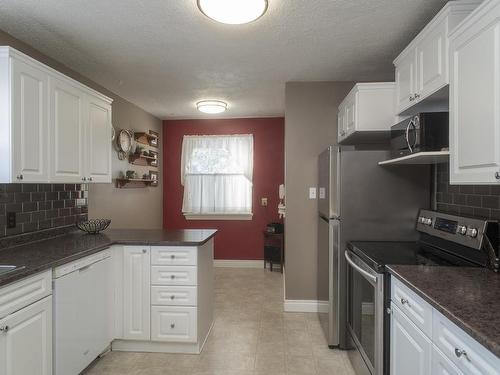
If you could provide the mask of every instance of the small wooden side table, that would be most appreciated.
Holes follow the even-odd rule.
[[[279,263],[281,273],[283,273],[284,259],[284,233],[270,233],[266,231],[263,231],[264,241],[264,268],[266,268],[266,263],[269,262],[270,264],[270,271],[273,272],[273,263]]]

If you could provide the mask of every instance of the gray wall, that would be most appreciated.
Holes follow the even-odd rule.
[[[112,228],[162,228],[162,153],[160,148],[159,153],[160,158],[159,162],[160,180],[159,186],[140,189],[117,189],[111,184],[92,184],[89,188],[89,218],[104,217],[112,219]],[[65,74],[102,93],[114,99],[112,120],[114,127],[118,129],[125,128],[137,130],[154,130],[161,133],[162,121],[129,102],[60,63],[45,55],[19,40],[0,30],[0,45],[8,45]],[[135,169],[142,173],[149,169],[129,165],[126,161],[119,161],[116,152],[113,152],[112,169],[115,178],[119,170]]]
[[[337,107],[353,86],[353,82],[291,82],[286,84],[285,115],[285,173],[286,195],[286,228],[285,232],[286,254],[285,298],[295,300],[317,300],[317,287],[316,283],[317,267],[317,201],[308,199],[308,187],[317,187],[317,155],[329,145],[336,143],[337,135]]]

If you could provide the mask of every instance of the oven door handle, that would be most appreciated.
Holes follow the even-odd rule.
[[[416,129],[414,118],[412,118],[409,122],[406,128],[405,136],[408,149],[409,149],[410,153],[413,153],[413,149],[416,145],[416,138],[413,146],[410,145],[409,136],[409,131],[411,126],[413,126],[414,129]]]
[[[348,254],[348,251],[345,251],[344,256],[345,254],[345,258],[347,261],[354,269],[360,273],[365,277],[370,280],[375,284],[377,283],[377,278],[357,265],[350,257]]]

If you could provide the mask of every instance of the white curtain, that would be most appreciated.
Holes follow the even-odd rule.
[[[249,214],[252,210],[253,147],[253,135],[222,135],[220,136],[184,136],[182,148],[181,169],[181,181],[184,186],[184,192],[182,212],[196,214]]]

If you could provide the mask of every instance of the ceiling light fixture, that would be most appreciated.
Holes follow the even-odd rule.
[[[196,102],[197,109],[201,112],[209,114],[216,114],[221,113],[226,111],[228,106],[225,102],[217,100],[204,100],[197,103]]]
[[[268,7],[268,0],[198,0],[198,6],[201,12],[215,21],[227,24],[243,24],[251,22],[261,17],[266,11]]]

